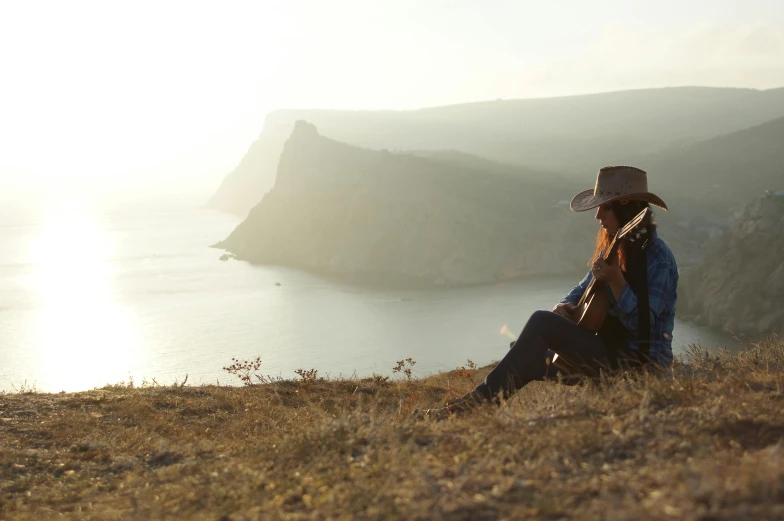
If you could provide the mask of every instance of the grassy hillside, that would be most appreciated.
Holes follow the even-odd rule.
[[[784,342],[773,339],[734,355],[697,352],[689,364],[677,363],[669,376],[609,380],[568,387],[552,383],[533,384],[499,408],[479,409],[474,415],[438,423],[411,421],[411,408],[432,405],[466,390],[481,371],[462,371],[419,380],[311,380],[305,372],[301,382],[281,381],[247,387],[109,387],[80,394],[0,394],[0,518],[5,519],[450,519],[691,519],[714,520],[781,519],[784,515],[784,411],[781,406],[784,383]]]

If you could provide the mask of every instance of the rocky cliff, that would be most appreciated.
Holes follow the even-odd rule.
[[[567,200],[583,186],[564,181],[531,178],[483,169],[477,170],[414,155],[362,149],[322,137],[311,123],[298,121],[280,157],[275,185],[226,240],[216,245],[235,254],[237,258],[259,263],[295,266],[322,273],[375,282],[403,282],[421,285],[453,285],[491,283],[531,275],[583,272],[596,226],[590,215],[569,212]]]
[[[224,178],[217,190],[207,203],[206,207],[223,212],[243,216],[260,201],[262,197],[270,188],[271,184],[269,172],[275,172],[285,138],[281,132],[267,132],[262,133],[252,144],[236,168]]]
[[[733,228],[709,244],[703,261],[685,271],[680,290],[679,315],[711,327],[726,329],[739,334],[753,336],[774,332],[784,335],[784,192],[776,192],[757,199],[748,205]]]

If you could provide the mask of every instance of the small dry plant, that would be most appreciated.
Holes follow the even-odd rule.
[[[401,395],[399,402],[397,413],[399,418],[405,418],[409,417],[416,406],[424,396],[420,389],[410,388]]]
[[[384,375],[378,374],[374,372],[369,378],[364,378],[363,381],[368,381],[376,385],[379,385],[387,383],[390,377]]]
[[[399,360],[393,370],[394,373],[402,373],[406,378],[406,386],[407,390],[401,395],[397,412],[399,417],[405,417],[409,415],[418,401],[422,396],[422,393],[414,387],[412,379],[412,369],[416,362],[413,358],[410,357],[403,360]]]
[[[19,394],[34,394],[39,393],[35,383],[31,384],[28,384],[26,379],[18,388],[12,384],[11,385],[15,392]]]
[[[300,378],[300,386],[306,390],[310,390],[313,384],[317,381],[318,377],[318,370],[313,368],[307,370],[300,368],[294,371]]]
[[[240,360],[232,357],[232,364],[222,368],[227,372],[236,376],[242,381],[244,385],[249,386],[254,385],[254,383],[265,383],[266,381],[265,377],[258,373],[262,363],[260,355],[253,359]]]
[[[450,383],[451,383],[457,380],[465,380],[469,382],[473,385],[475,385],[474,377],[472,372],[478,368],[475,363],[468,358],[464,366],[457,367],[450,377]]]
[[[417,362],[410,357],[403,360],[398,361],[397,364],[393,369],[393,373],[401,373],[405,375],[408,382],[410,383],[412,379],[412,368]]]

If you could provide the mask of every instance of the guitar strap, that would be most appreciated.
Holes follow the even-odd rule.
[[[648,283],[647,254],[651,241],[647,240],[643,245],[639,253],[640,257],[638,264],[639,268],[637,281],[638,285],[638,344],[639,348],[638,355],[640,363],[644,365],[649,361],[650,345],[650,339],[651,335],[649,291]]]

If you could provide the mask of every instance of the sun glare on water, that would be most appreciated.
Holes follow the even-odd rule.
[[[36,240],[33,253],[35,266],[33,284],[41,303],[36,326],[36,361],[38,371],[44,381],[42,385],[46,391],[82,390],[127,379],[132,357],[132,329],[128,318],[116,301],[113,293],[111,268],[112,246],[95,215],[80,202],[68,201],[59,204],[46,222]]]

